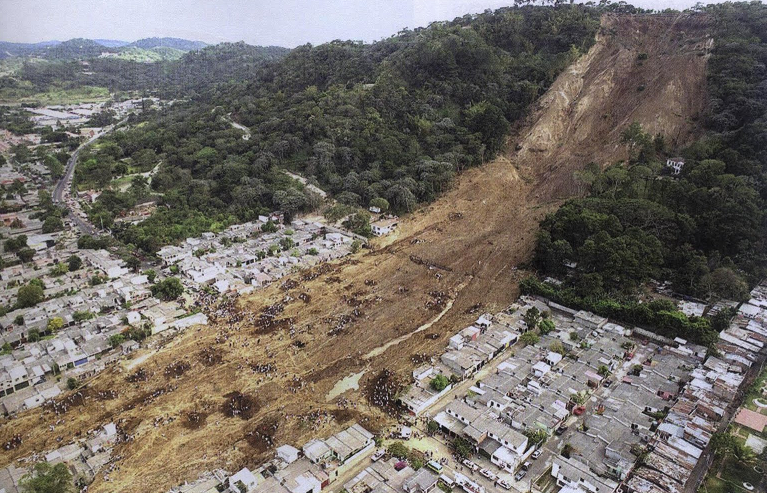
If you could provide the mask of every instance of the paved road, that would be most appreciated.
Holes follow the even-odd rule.
[[[64,174],[57,184],[53,192],[52,199],[54,203],[63,204],[67,210],[69,217],[81,232],[92,235],[96,232],[96,228],[88,222],[80,217],[78,214],[65,199],[68,191],[80,151],[92,143],[100,137],[108,133],[114,129],[116,125],[110,125],[102,130],[82,144],[75,150],[67,163]],[[117,124],[118,125],[126,121],[125,119]]]

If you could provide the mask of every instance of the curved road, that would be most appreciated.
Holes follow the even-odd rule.
[[[71,181],[80,151],[92,143],[100,137],[110,132],[118,125],[125,122],[126,119],[116,124],[108,126],[82,144],[75,150],[67,163],[64,174],[59,181],[54,189],[52,196],[53,203],[63,204],[67,210],[69,217],[81,232],[92,235],[96,232],[96,228],[77,214],[77,213],[65,199],[68,193],[66,193],[71,186]]]

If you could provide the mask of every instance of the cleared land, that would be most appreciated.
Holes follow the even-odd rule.
[[[707,29],[704,17],[606,17],[596,46],[557,79],[529,119],[510,140],[508,153],[482,167],[465,172],[442,198],[405,219],[399,233],[352,259],[299,274],[241,301],[236,321],[219,320],[211,327],[186,331],[128,371],[125,365],[96,377],[63,416],[39,409],[2,424],[0,444],[20,433],[22,444],[4,454],[9,460],[58,447],[98,426],[113,421],[133,439],[117,445],[115,455],[121,457],[106,483],[101,474],[90,491],[161,491],[217,466],[232,470],[271,456],[271,447],[282,443],[301,444],[313,435],[331,433],[354,420],[375,431],[393,419],[367,399],[385,403],[415,365],[442,352],[450,335],[485,311],[501,310],[518,296],[517,282],[523,275],[515,268],[531,258],[538,221],[575,192],[571,174],[591,161],[606,165],[626,157],[618,138],[620,131],[634,120],[680,144],[689,140],[704,106]],[[326,395],[340,379],[364,370],[359,389],[326,403]],[[99,399],[99,390],[116,390],[115,399]],[[405,337],[429,322],[434,322],[421,332]]]
[[[38,93],[33,93],[22,85],[20,89],[6,89],[0,90],[0,102],[12,102],[13,104],[33,102],[40,105],[56,105],[77,104],[87,102],[96,102],[105,101],[111,98],[108,88],[103,87],[91,86],[84,86],[72,89],[52,89],[46,92]]]

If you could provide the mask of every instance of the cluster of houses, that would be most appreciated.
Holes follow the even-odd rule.
[[[53,465],[60,463],[66,463],[73,475],[89,484],[99,472],[113,461],[112,452],[115,445],[125,436],[113,422],[90,430],[84,431],[82,439],[46,453],[41,459]],[[7,493],[18,493],[23,491],[20,485],[22,478],[28,473],[27,469],[11,464],[0,470],[0,492]]]
[[[224,491],[228,493],[318,493],[332,484],[343,474],[369,456],[375,445],[373,434],[358,424],[355,424],[325,439],[311,439],[300,450],[290,445],[282,445],[276,449],[276,457],[254,471],[244,468],[229,477],[222,471],[216,471],[193,483],[172,489],[171,493],[212,493]]]
[[[167,246],[158,251],[158,256],[166,267],[177,271],[186,285],[195,291],[209,287],[220,293],[235,293],[246,294],[267,285],[299,268],[310,267],[320,262],[332,260],[347,255],[351,252],[354,237],[349,233],[318,222],[295,220],[287,226],[282,224],[282,215],[277,212],[267,216],[260,216],[258,221],[235,225],[220,233],[204,233],[200,238],[190,238],[180,245]],[[266,223],[275,225],[277,231],[265,233],[262,229]]]
[[[41,136],[38,134],[32,134],[16,135],[9,131],[4,129],[0,129],[0,153],[5,153],[12,147],[19,144],[39,144],[41,140]]]
[[[741,388],[749,369],[763,359],[767,337],[767,284],[754,289],[751,300],[740,307],[729,328],[722,332],[717,348],[720,356],[709,356],[707,348],[679,339],[672,341],[641,330],[630,330],[591,313],[572,310],[544,299],[524,298],[505,312],[483,316],[450,339],[449,347],[438,363],[417,369],[413,374],[415,382],[400,401],[413,416],[429,415],[432,407],[451,387],[438,392],[429,383],[438,375],[453,376],[453,381],[470,378],[527,330],[523,314],[532,307],[550,313],[557,329],[540,337],[539,343],[518,348],[463,396],[438,409],[433,418],[447,436],[463,438],[502,472],[514,474],[541,444],[531,443],[531,437],[564,433],[568,453],[553,456],[551,474],[557,486],[567,493],[590,493],[620,491],[631,493],[683,492],[713,433],[717,430]]]
[[[0,346],[7,348],[0,357],[0,409],[5,415],[36,407],[59,394],[68,378],[84,379],[94,375],[122,356],[136,349],[137,343],[129,340],[115,346],[112,337],[123,332],[130,326],[155,334],[171,328],[181,329],[194,325],[207,323],[207,317],[201,313],[190,314],[178,301],[161,301],[151,297],[150,282],[146,275],[130,273],[121,261],[105,250],[78,250],[70,248],[61,250],[48,249],[42,256],[51,255],[50,266],[72,254],[78,254],[83,260],[82,269],[57,276],[23,265],[5,268],[0,273],[0,283],[3,287],[3,302],[8,304],[15,300],[19,287],[27,284],[32,278],[43,281],[45,300],[32,307],[15,309],[0,317]],[[48,327],[52,319],[59,319],[61,326],[52,331]],[[97,275],[106,280],[103,284],[92,285],[91,280]]]
[[[669,396],[668,404],[658,410],[666,416],[648,439],[648,452],[623,483],[629,493],[659,493],[663,492],[680,493],[689,488],[688,482],[696,465],[705,458],[704,451],[712,436],[732,411],[750,369],[763,361],[767,339],[767,287],[763,284],[753,289],[751,301],[741,305],[736,316],[726,330],[722,331],[717,347],[718,356],[684,351],[688,345],[682,346],[672,353],[676,360],[692,367],[688,374],[679,378],[679,389],[676,394]],[[669,380],[676,377],[669,375]]]
[[[16,166],[6,163],[0,166],[0,187],[9,188],[16,182],[23,184],[24,188],[20,193],[12,194],[6,194],[3,198],[3,210],[0,210],[0,233],[6,238],[22,234],[29,236],[41,234],[43,225],[42,221],[35,217],[36,209],[39,205],[38,191],[46,182],[50,181],[50,170],[41,163],[31,162],[21,166]],[[7,259],[7,252],[2,255]]]

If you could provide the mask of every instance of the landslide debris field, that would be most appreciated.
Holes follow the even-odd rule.
[[[412,367],[443,351],[448,337],[486,311],[501,310],[518,296],[517,283],[523,275],[515,268],[531,258],[538,221],[575,191],[571,174],[593,160],[603,166],[625,158],[625,148],[619,144],[619,132],[636,119],[651,133],[663,133],[675,145],[689,140],[696,130],[694,123],[704,110],[706,50],[710,45],[705,17],[606,16],[596,45],[557,79],[529,119],[510,139],[506,154],[459,177],[453,189],[432,204],[402,220],[400,232],[352,258],[291,276],[225,310],[209,327],[187,330],[151,354],[141,354],[99,375],[77,394],[69,394],[55,407],[34,410],[1,424],[0,443],[13,443],[2,455],[8,461],[61,446],[108,422],[116,422],[125,439],[115,447],[108,483],[101,472],[89,491],[160,492],[213,468],[233,470],[273,456],[272,448],[286,442],[298,446],[313,436],[330,434],[355,420],[374,431],[393,422],[388,413],[393,395],[408,379]],[[340,380],[360,372],[359,390],[350,390],[328,400],[327,395]]]

